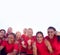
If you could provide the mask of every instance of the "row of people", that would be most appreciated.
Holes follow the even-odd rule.
[[[14,34],[11,27],[9,27],[7,33],[6,32],[4,29],[1,29],[0,32],[0,55],[60,55],[60,32],[57,32],[55,28],[53,27],[48,27],[47,31],[48,35],[49,36],[44,37],[43,33],[40,31],[37,32],[35,36],[33,36],[33,32],[32,28],[28,28],[27,30],[26,27],[23,31],[24,34],[21,34],[19,31],[15,33]]]

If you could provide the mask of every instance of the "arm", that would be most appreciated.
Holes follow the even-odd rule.
[[[33,55],[37,55],[37,50],[36,43],[33,43]]]
[[[7,42],[3,41],[1,46],[0,47],[0,52],[6,45],[6,43]]]
[[[47,47],[51,54],[53,53],[53,51],[52,47],[50,43],[47,39],[45,39],[45,43]]]
[[[16,55],[17,53],[17,51],[15,49],[13,52],[6,54],[9,55]]]
[[[0,52],[4,47],[5,46],[0,46]]]
[[[16,55],[18,53],[19,47],[17,43],[15,43],[14,46],[14,48],[12,52],[10,53],[7,54],[9,55]]]
[[[6,55],[17,55],[14,53],[9,53]]]
[[[57,31],[56,34],[58,36],[60,36],[60,32]]]
[[[26,44],[23,40],[21,43],[22,43],[22,47],[26,48]]]
[[[60,43],[60,32],[56,32],[57,38]]]
[[[32,43],[30,39],[29,41],[28,39],[27,44],[28,49],[31,49],[32,47],[32,45],[31,47]]]

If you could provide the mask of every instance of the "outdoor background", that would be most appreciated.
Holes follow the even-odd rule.
[[[47,35],[47,29],[49,26],[53,26],[58,30],[56,31],[60,31],[60,0],[0,0],[0,29],[6,29],[6,31],[8,27],[12,27],[14,32],[18,31],[22,32],[23,28],[29,28],[29,27],[33,28],[34,34],[34,36],[37,31],[41,31],[45,34],[43,35]]]

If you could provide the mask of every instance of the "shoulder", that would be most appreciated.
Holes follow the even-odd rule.
[[[15,41],[14,45],[15,44],[19,44],[19,41]]]
[[[47,46],[51,43],[46,39],[44,39],[45,46],[46,44]]]

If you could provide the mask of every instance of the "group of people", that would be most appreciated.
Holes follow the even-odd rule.
[[[47,33],[49,35],[45,36],[44,36],[43,32],[39,31],[37,32],[35,36],[33,36],[33,29],[31,28],[27,28],[29,29],[25,28],[23,30],[23,34],[20,34],[22,33],[18,31],[15,33],[13,33],[13,31],[11,27],[10,26],[7,30],[7,33],[4,29],[0,29],[0,55],[60,55],[60,32],[57,32],[55,28],[50,26],[49,28],[48,26]]]

